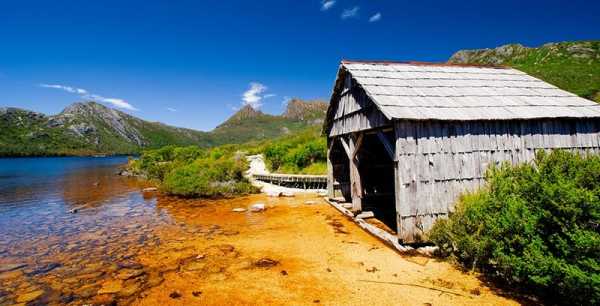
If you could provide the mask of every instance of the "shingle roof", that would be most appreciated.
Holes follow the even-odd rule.
[[[349,72],[388,119],[441,120],[496,120],[554,118],[581,118],[600,117],[600,104],[577,96],[512,68],[438,64],[381,62],[360,62],[342,61],[341,69]]]

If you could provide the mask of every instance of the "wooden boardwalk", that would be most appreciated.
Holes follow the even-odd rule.
[[[327,185],[327,175],[312,175],[290,174],[276,174],[270,173],[268,174],[252,174],[252,177],[256,180],[265,182],[281,186],[296,188],[309,189],[326,189]]]

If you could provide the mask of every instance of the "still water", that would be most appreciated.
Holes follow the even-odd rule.
[[[125,157],[88,158],[80,157],[65,157],[61,158],[30,158],[0,159],[0,305],[11,305],[15,303],[45,304],[78,304],[96,295],[100,289],[99,279],[113,271],[127,270],[131,275],[144,274],[144,278],[129,282],[129,292],[123,292],[122,297],[133,296],[151,282],[159,281],[158,274],[152,275],[151,271],[143,271],[141,265],[132,259],[143,247],[160,243],[155,231],[158,226],[174,224],[169,214],[156,206],[156,198],[152,195],[145,195],[141,192],[142,186],[137,180],[116,175],[118,167],[127,162]]]

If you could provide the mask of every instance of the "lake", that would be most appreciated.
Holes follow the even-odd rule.
[[[143,185],[135,179],[117,176],[118,167],[126,163],[126,157],[59,157],[55,158],[16,158],[0,159],[0,273],[0,305],[6,301],[19,302],[37,302],[43,304],[54,302],[62,304],[95,296],[99,286],[84,287],[116,268],[110,265],[132,255],[146,244],[157,243],[150,224],[155,226],[170,223],[170,217],[156,208],[156,198],[145,196],[140,190]],[[88,279],[76,279],[71,283],[59,283],[75,275],[80,275],[82,271],[89,272]]]

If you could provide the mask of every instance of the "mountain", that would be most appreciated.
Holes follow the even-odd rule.
[[[295,98],[288,102],[286,109],[282,116],[289,119],[304,121],[308,121],[312,124],[322,124],[327,111],[328,105],[326,102],[316,100],[314,101],[305,101]]]
[[[328,104],[315,102],[314,103],[299,101],[289,105],[284,114],[298,114],[294,116],[278,116],[265,114],[248,106],[241,109],[230,118],[212,131],[206,132],[174,127],[156,122],[149,122],[92,101],[75,103],[69,106],[57,115],[49,116],[32,111],[15,108],[0,108],[0,156],[47,155],[133,154],[138,153],[145,148],[156,148],[168,145],[195,145],[206,147],[229,143],[239,143],[276,137],[299,130],[311,125],[317,124],[316,114],[325,112]]]
[[[305,101],[298,99],[292,99],[288,104],[285,111],[282,115],[270,115],[254,109],[247,105],[242,108],[211,132],[212,137],[214,144],[241,143],[253,140],[260,140],[273,138],[296,132],[310,126],[319,125],[323,122],[328,105],[327,103],[320,101]]]
[[[0,155],[85,155],[101,153],[110,154],[129,154],[139,152],[140,148],[155,148],[170,144],[185,145],[196,144],[204,146],[210,145],[209,135],[203,132],[173,127],[159,123],[145,121],[130,115],[95,102],[73,103],[57,115],[49,116],[31,111],[15,108],[0,108]]]
[[[474,64],[505,65],[513,67],[552,84],[558,87],[586,98],[600,102],[600,41],[578,41],[572,42],[548,43],[536,48],[526,47],[520,44],[510,44],[491,49],[459,50],[447,61],[451,63]]]

